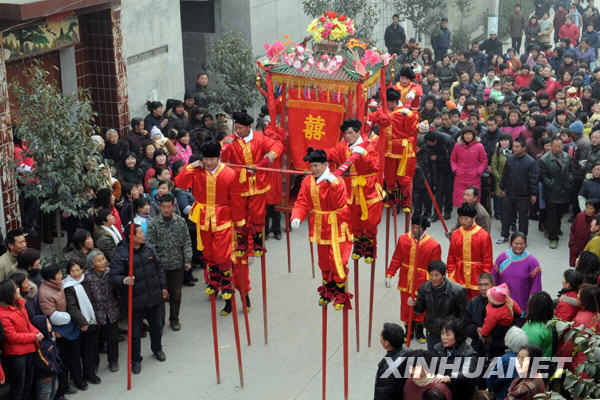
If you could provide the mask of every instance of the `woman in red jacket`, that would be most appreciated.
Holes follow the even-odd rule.
[[[559,318],[565,321],[572,321],[580,310],[578,303],[578,294],[579,288],[583,282],[583,276],[579,271],[572,269],[568,269],[563,274],[563,279],[562,283],[563,289],[559,293],[558,303],[554,313],[555,317]]]
[[[43,339],[43,335],[31,324],[24,306],[25,302],[21,297],[15,283],[10,280],[5,280],[0,285],[0,322],[4,329],[4,337],[2,345],[2,363],[6,372],[6,377],[10,385],[10,399],[31,399],[31,387],[33,383],[34,363],[34,355],[37,343]],[[0,378],[4,381],[4,376],[0,373]]]

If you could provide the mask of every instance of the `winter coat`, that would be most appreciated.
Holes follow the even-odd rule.
[[[150,202],[150,206],[151,208],[150,213],[151,217],[154,217],[161,214],[159,196],[157,192],[155,195],[151,197]],[[179,205],[176,197],[175,196],[175,200],[174,204],[175,206],[174,210],[174,214],[181,216]]]
[[[163,301],[162,290],[166,288],[166,280],[163,268],[159,262],[156,252],[153,247],[147,244],[142,244],[139,249],[134,249],[133,272],[135,279],[135,283],[133,286],[133,298],[132,309],[139,310],[159,304]],[[129,242],[123,241],[118,247],[111,263],[110,275],[112,284],[122,290],[122,299],[127,300],[127,290],[128,286],[124,284],[123,279],[128,276],[129,266]]]
[[[491,132],[487,130],[482,131],[480,135],[481,143],[484,147],[488,161],[488,165],[491,165],[493,155],[497,148],[499,140],[499,136],[503,132],[499,129],[493,132]]]
[[[440,81],[442,88],[449,88],[454,81],[456,80],[454,68],[452,64],[443,65],[441,61],[436,63],[435,71],[435,75]]]
[[[525,45],[532,44],[537,44],[539,38],[538,33],[540,33],[541,29],[540,25],[537,22],[533,25],[529,23],[525,26],[524,30],[525,34]]]
[[[130,131],[127,135],[127,139],[129,150],[135,153],[138,157],[143,154],[142,145],[143,140],[151,139],[146,135],[134,131]],[[146,131],[150,132],[151,127]]]
[[[513,199],[527,198],[538,194],[538,172],[536,162],[530,155],[526,154],[519,156],[513,154],[508,157],[504,166],[501,177],[499,188],[503,191],[505,195]]]
[[[9,305],[0,305],[0,322],[4,330],[4,336],[2,342],[2,356],[17,355],[23,355],[35,352],[36,348],[36,336],[39,332],[31,323],[25,309],[25,301],[19,297],[18,301],[20,306],[19,308]]]
[[[457,376],[453,373],[451,377],[451,381],[447,384],[451,391],[453,399],[470,399],[476,390],[476,380],[469,378],[463,373],[465,363],[470,359],[470,364],[467,371],[473,372],[475,369],[477,364],[477,354],[470,344],[465,341],[450,349],[443,347],[442,342],[435,344],[434,351],[438,357],[447,357],[447,361],[448,365],[453,364],[455,360],[460,360],[460,368]]]
[[[502,150],[498,151],[494,151],[491,162],[492,173],[495,179],[495,195],[498,196],[500,195],[500,184],[502,176],[503,171],[507,160],[511,153],[506,153]]]
[[[126,183],[143,183],[144,181],[145,174],[142,168],[136,165],[137,166],[132,169],[125,166],[120,169],[117,174],[117,178],[122,185]]]
[[[507,125],[502,127],[501,130],[504,132],[511,134],[513,140],[520,136],[523,131],[527,129],[526,128],[523,124],[519,124],[514,126]]]
[[[64,289],[65,296],[67,303],[67,311],[70,315],[72,320],[77,326],[82,327],[86,325],[89,325],[89,321],[85,318],[81,311],[79,303],[74,286]],[[90,289],[89,283],[84,278],[80,285],[85,289],[85,293],[92,304],[92,295]]]
[[[580,310],[577,306],[577,300],[578,292],[575,290],[570,290],[564,289],[559,292],[559,296],[557,305],[554,312],[555,317],[559,318],[565,321],[572,321],[579,311]]]
[[[579,195],[585,197],[587,201],[587,199],[600,199],[600,178],[593,178],[589,179],[585,179],[582,183],[579,193]]]
[[[391,54],[396,53],[397,55],[400,51],[402,46],[406,41],[406,36],[404,28],[399,24],[391,24],[385,29],[384,39],[385,45],[388,50]]]
[[[591,147],[591,143],[589,138],[583,134],[580,134],[574,141],[576,148],[575,152],[573,155],[571,169],[572,167],[573,177],[576,178],[583,179],[585,175],[586,167],[581,167],[580,163],[586,159],[587,162]]]
[[[386,354],[385,358],[379,362],[376,376],[374,394],[373,400],[401,400],[404,386],[407,379],[405,378],[396,378],[393,374],[386,378],[380,378],[388,369],[389,365],[386,358],[390,358],[395,361],[406,355],[405,351],[401,348],[397,349],[389,350]],[[406,361],[402,361],[398,367],[398,371],[403,371],[405,367]]]
[[[446,278],[441,287],[433,288],[431,281],[426,281],[418,287],[416,303],[414,307],[414,311],[417,315],[425,312],[424,323],[425,328],[433,335],[439,336],[441,332],[441,325],[446,318],[454,316],[462,319],[467,302],[467,293],[465,288],[460,285]],[[435,296],[434,289],[437,293],[438,289],[444,293],[439,296]]]
[[[527,22],[524,15],[521,13],[517,13],[513,12],[508,16],[507,27],[507,33],[512,37],[517,38],[521,38],[523,34],[525,26]]]
[[[119,305],[118,300],[114,293],[110,278],[110,268],[107,267],[105,271],[101,273],[96,272],[92,267],[85,272],[85,280],[88,284],[90,293],[89,297],[93,307],[98,325],[105,325],[109,323],[117,322],[119,318]]]
[[[164,270],[173,270],[181,268],[186,264],[191,264],[192,256],[192,247],[188,227],[186,221],[178,215],[174,213],[169,224],[161,213],[150,221],[147,230],[147,240],[155,249],[161,265]]]
[[[559,30],[559,38],[562,39],[566,37],[570,39],[571,44],[576,44],[578,41],[580,35],[580,31],[578,27],[573,23],[570,25],[563,25]]]
[[[547,24],[546,22],[545,24],[543,20],[540,22],[541,34],[538,39],[540,43],[546,44],[547,43],[551,43],[551,42],[553,38],[552,34],[554,30],[553,26],[552,21],[548,20]]]
[[[589,64],[596,61],[596,52],[593,47],[589,47],[584,51],[583,52],[579,45],[574,51],[575,56],[577,61],[579,62],[579,61],[583,60],[588,64]]]
[[[476,71],[481,72],[479,73],[485,74],[486,70],[488,66],[488,57],[481,51],[476,51],[478,52],[469,51],[469,56],[472,60],[475,66]]]
[[[185,111],[179,115],[174,112],[174,110],[170,110],[167,114],[168,122],[167,129],[174,129],[178,131],[185,131],[189,130],[189,124],[188,113]]]
[[[98,225],[95,225],[93,238],[96,246],[104,255],[109,262],[114,255],[117,249],[117,245],[115,244],[113,239],[111,235]],[[88,266],[80,266],[84,269]]]
[[[496,39],[489,38],[483,41],[480,46],[481,51],[484,51],[488,58],[490,58],[494,55],[501,56],[502,54],[502,42],[497,36]]]
[[[450,47],[451,41],[451,33],[449,29],[445,29],[440,27],[431,37],[431,42],[433,49],[437,52],[443,52],[447,51]]]
[[[472,80],[475,72],[475,66],[473,62],[469,59],[466,60],[468,61],[457,61],[455,65],[454,64],[454,69],[457,77],[459,77],[462,72],[466,72],[469,74],[470,80]]]
[[[41,312],[50,317],[55,311],[66,312],[67,302],[62,287],[44,279],[38,289],[38,299]]]
[[[571,226],[569,240],[568,244],[569,248],[569,265],[574,268],[576,259],[581,251],[583,251],[590,238],[590,227],[593,217],[588,217],[584,210],[583,212],[578,213],[574,221]]]
[[[104,152],[106,159],[112,160],[113,165],[118,166],[122,164],[126,156],[129,151],[129,146],[127,142],[120,140],[115,144],[112,144],[106,140]]]
[[[165,115],[161,115],[160,117],[156,117],[151,113],[150,113],[145,117],[144,122],[144,129],[150,133],[153,127],[156,126],[157,128],[162,130],[162,128],[160,125],[163,120],[167,119]]]
[[[567,153],[563,152],[557,156],[550,151],[540,158],[539,167],[539,174],[543,187],[543,191],[544,201],[548,203],[568,204],[572,187],[572,178],[570,170],[571,162],[571,158]]]
[[[599,32],[594,31],[590,32],[589,31],[585,31],[582,35],[582,40],[584,39],[589,43],[590,47],[597,50],[600,46],[600,37],[598,33]]]
[[[464,191],[469,186],[476,186],[480,191],[481,185],[481,176],[488,165],[486,153],[483,145],[479,142],[479,138],[474,139],[471,143],[465,144],[460,137],[453,149],[451,156],[451,168],[455,176],[453,198],[453,205],[459,208],[463,201],[462,199]]]
[[[586,164],[586,174],[591,172],[593,168],[594,165],[600,163],[600,144],[599,146],[595,146],[591,145]]]

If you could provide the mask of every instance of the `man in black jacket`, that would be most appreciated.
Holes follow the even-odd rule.
[[[399,23],[399,14],[394,14],[392,19],[393,21],[385,30],[384,38],[385,46],[387,47],[389,54],[396,54],[399,56],[401,52],[402,45],[404,45],[406,41],[406,37],[405,32],[403,28]]]
[[[425,316],[424,325],[427,331],[427,347],[432,352],[436,344],[441,342],[441,326],[443,321],[447,318],[453,316],[462,318],[467,302],[467,292],[465,288],[460,285],[449,280],[446,276],[446,264],[439,260],[435,260],[430,263],[428,267],[429,279],[418,288],[416,300],[409,297],[407,303],[409,307],[413,307],[414,313],[419,314],[426,312]]]
[[[487,290],[494,286],[494,279],[492,274],[486,272],[479,274],[478,283],[479,295],[473,298],[467,303],[464,314],[463,319],[465,323],[467,334],[472,340],[471,345],[476,352],[480,355],[485,355],[485,345],[480,339],[480,332],[484,322],[486,314],[486,308],[488,303],[487,294]]]
[[[489,59],[491,59],[493,55],[502,56],[502,41],[498,38],[496,33],[490,33],[490,37],[482,42],[480,46],[481,51],[485,51],[485,52]]]
[[[150,245],[145,244],[145,235],[140,225],[134,224],[133,246],[134,250],[133,269],[133,277],[128,277],[129,263],[129,235],[125,235],[125,239],[121,243],[112,259],[110,273],[113,286],[123,289],[123,299],[127,299],[127,286],[133,286],[132,311],[132,342],[133,346],[132,353],[132,372],[138,375],[141,371],[141,343],[142,319],[147,318],[150,328],[151,349],[155,357],[160,361],[166,361],[161,342],[162,330],[162,310],[161,305],[168,296],[168,292],[166,288],[166,278],[155,251]],[[130,224],[128,224],[124,232],[130,232]]]
[[[405,377],[397,377],[395,375],[404,373],[406,361],[397,360],[405,355],[405,350],[403,349],[404,331],[400,325],[393,323],[384,323],[380,338],[380,342],[382,346],[387,352],[384,358],[379,362],[376,377],[374,396],[374,400],[398,400],[403,398],[403,390],[406,379]]]
[[[501,227],[501,238],[495,243],[499,244],[508,242],[509,229],[518,213],[519,231],[527,235],[528,233],[529,214],[530,204],[536,203],[538,192],[538,174],[537,165],[534,159],[526,153],[526,141],[521,137],[517,137],[513,143],[513,154],[508,157],[504,167],[500,184],[500,188],[502,197]]]
[[[431,161],[430,167],[433,178],[433,185],[437,203],[441,212],[444,212],[444,219],[450,219],[452,210],[452,199],[454,176],[450,167],[450,156],[455,143],[453,138],[443,131],[445,123],[452,128],[449,117],[447,113],[442,113],[442,127],[435,131],[428,132],[425,137],[426,144],[425,149]],[[435,223],[439,218],[436,212],[431,220]]]

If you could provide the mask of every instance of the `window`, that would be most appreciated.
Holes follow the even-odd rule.
[[[182,32],[215,33],[215,25],[214,2],[213,0],[207,1],[181,1],[180,5]]]

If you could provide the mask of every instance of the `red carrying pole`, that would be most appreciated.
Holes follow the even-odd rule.
[[[326,371],[327,349],[327,305],[325,305],[321,307],[322,309],[322,399],[325,400],[326,398]]]
[[[387,267],[389,260],[389,241],[390,221],[390,209],[389,206],[386,210],[386,237],[385,256],[385,260],[384,275],[386,274],[385,270]]]
[[[215,294],[210,295],[211,309],[211,316],[213,336],[214,354],[217,380],[217,384],[220,384],[220,367],[219,358],[218,341],[217,326],[216,315]]]
[[[359,261],[354,259],[354,280],[355,302],[355,313],[356,335],[356,351],[359,352],[360,348],[360,339],[359,316]]]
[[[372,325],[373,313],[374,291],[375,269],[375,259],[371,264],[371,271],[370,292],[369,315],[368,339],[368,347],[371,347]]]
[[[311,260],[312,276],[313,280],[315,277],[315,273],[314,258],[314,254],[313,243],[309,241],[310,249]]]
[[[261,270],[262,284],[263,306],[263,314],[264,336],[265,344],[268,344],[268,334],[267,311],[267,293],[266,270],[266,261],[264,253],[261,257]]]
[[[133,286],[130,285],[128,288],[128,351],[127,374],[127,390],[131,390],[131,385],[132,377],[131,379],[132,351],[132,300]],[[132,221],[130,224],[130,235],[129,242],[130,246],[129,251],[129,271],[128,275],[131,279],[133,276],[133,257],[134,235],[135,225]]]
[[[423,173],[421,169],[417,168],[417,169],[422,175],[423,180],[431,200],[434,205],[437,214],[441,222],[446,233],[448,232],[448,229],[442,216],[441,212],[437,203],[430,187],[424,173]]]
[[[396,205],[394,205],[393,210],[394,229],[394,243],[397,243],[397,210]]]
[[[415,251],[414,262],[411,280],[411,284],[409,285],[409,289],[410,297],[414,299],[415,293],[415,288],[416,272],[419,260],[419,255],[420,239],[421,231],[419,228],[418,236],[420,237],[415,237],[415,244],[416,248]],[[409,316],[407,332],[407,347],[410,347],[410,343],[412,331],[413,313],[413,307],[410,307],[409,312]]]
[[[343,313],[343,359],[344,367],[343,365],[344,371],[344,399],[347,400],[348,398],[348,308],[344,306]]]
[[[247,310],[246,293],[245,293],[240,290],[238,292],[240,295],[242,303],[243,311],[245,326],[246,333],[248,346],[251,346],[251,338],[249,324],[248,314]]]
[[[405,212],[405,233],[408,233],[410,229],[410,212]]]
[[[243,369],[241,353],[241,347],[240,342],[239,329],[237,315],[237,310],[235,298],[235,292],[231,298],[231,302],[233,321],[235,339],[237,354],[238,364],[239,370],[240,384],[243,389],[244,386],[243,373]]]

